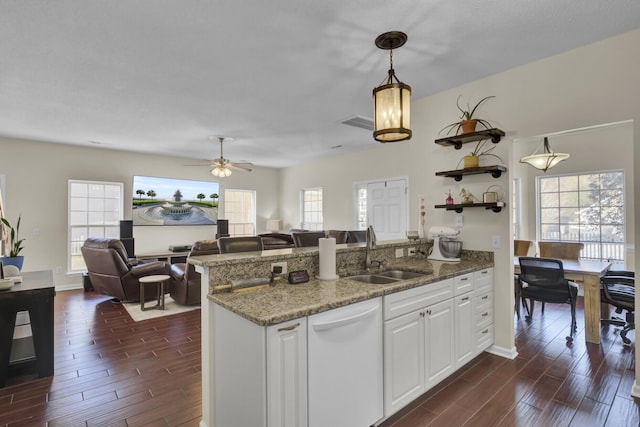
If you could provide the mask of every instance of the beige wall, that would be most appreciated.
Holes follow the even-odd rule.
[[[638,146],[640,139],[637,129],[640,118],[640,98],[633,89],[640,74],[640,58],[637,48],[640,43],[640,29],[607,40],[498,74],[412,102],[412,119],[413,136],[410,141],[384,145],[377,144],[366,131],[362,136],[371,140],[372,149],[362,153],[310,163],[286,169],[282,172],[280,212],[287,224],[295,224],[300,219],[297,207],[299,190],[307,186],[321,186],[324,190],[325,224],[329,227],[352,223],[354,214],[352,190],[353,181],[403,175],[409,176],[410,198],[410,228],[417,228],[417,195],[425,195],[427,202],[427,225],[454,223],[454,213],[434,209],[432,205],[444,203],[445,193],[450,189],[458,201],[460,189],[464,187],[479,197],[490,185],[499,184],[508,192],[511,177],[509,173],[498,179],[487,176],[466,177],[460,182],[434,176],[435,171],[455,169],[460,157],[470,150],[466,146],[460,151],[434,144],[440,129],[457,118],[456,99],[459,95],[472,102],[488,95],[496,95],[481,108],[480,115],[508,133],[494,151],[506,161],[508,169],[512,167],[512,142],[518,139],[626,120],[634,120],[633,145]],[[496,345],[506,353],[513,350],[513,278],[510,217],[510,209],[497,214],[481,209],[468,209],[463,212],[464,224],[460,236],[466,248],[492,251],[491,236],[500,236],[502,247],[495,250],[496,262],[495,304],[496,308]],[[636,181],[632,168],[626,171],[630,182]],[[638,198],[637,185],[629,204]],[[415,88],[425,82],[407,82]],[[630,253],[637,258],[633,248],[629,248]]]
[[[0,173],[6,176],[4,200],[7,217],[14,222],[22,215],[21,234],[26,240],[24,244],[25,270],[53,269],[59,267],[66,272],[67,258],[67,210],[68,179],[108,181],[123,183],[125,200],[124,219],[131,219],[131,205],[126,201],[132,198],[132,180],[134,175],[154,176],[214,181],[207,167],[185,167],[184,164],[193,164],[194,160],[56,144],[50,144],[23,140],[0,138]],[[230,177],[220,180],[221,195],[226,188],[255,190],[257,194],[257,222],[258,232],[264,232],[267,218],[278,217],[278,169],[256,167],[252,173],[234,172]],[[167,250],[170,244],[190,244],[194,241],[215,237],[215,228],[210,226],[135,226],[134,231],[136,253],[140,253]],[[56,273],[54,277],[56,284],[80,283],[79,276]],[[39,235],[34,235],[35,228],[39,229]]]

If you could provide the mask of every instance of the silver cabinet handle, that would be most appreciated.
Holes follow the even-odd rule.
[[[489,313],[487,312],[486,312],[482,314],[481,317],[487,317]]]
[[[461,300],[461,301],[465,301],[469,300],[469,298],[467,295],[465,298],[464,296]]]
[[[488,299],[488,295],[486,295],[481,298],[483,300],[484,300]]]
[[[278,332],[290,331],[295,329],[300,326],[300,323],[297,323],[286,327],[278,328],[277,331]]]
[[[486,334],[490,331],[487,329],[486,329],[482,331],[482,334]]]

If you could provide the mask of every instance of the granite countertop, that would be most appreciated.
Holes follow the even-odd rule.
[[[399,265],[394,265],[392,269],[398,269],[422,272],[425,276],[413,279],[403,280],[389,284],[368,284],[345,278],[333,280],[320,280],[313,278],[308,283],[289,285],[284,277],[275,286],[238,293],[217,293],[208,295],[209,300],[261,326],[268,326],[381,296],[420,286],[427,286],[431,283],[493,266],[493,262],[473,260],[464,260],[454,263],[432,261],[423,258],[413,261],[407,261]]]

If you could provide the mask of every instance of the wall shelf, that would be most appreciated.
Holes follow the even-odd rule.
[[[466,143],[484,140],[485,139],[490,139],[494,144],[500,142],[501,138],[505,135],[504,131],[497,128],[491,128],[493,129],[488,129],[471,133],[448,137],[435,140],[435,143],[444,146],[453,146],[457,150],[461,149],[462,145]]]
[[[435,208],[440,208],[448,210],[452,210],[457,213],[461,213],[466,208],[471,208],[482,207],[488,210],[491,210],[496,213],[502,211],[500,210],[507,205],[503,202],[497,202],[493,203],[469,203],[469,204],[435,205]]]
[[[494,165],[492,166],[488,166],[472,168],[460,169],[453,170],[447,171],[436,172],[435,175],[453,178],[457,181],[461,181],[464,175],[470,175],[483,174],[487,173],[492,175],[491,176],[495,178],[499,178],[502,173],[506,171],[506,167],[499,165]]]

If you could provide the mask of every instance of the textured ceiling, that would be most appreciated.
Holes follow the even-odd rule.
[[[640,2],[636,0],[483,0],[325,0],[321,1],[283,0],[129,0],[109,1],[87,0],[0,0],[0,135],[38,140],[180,156],[196,159],[211,159],[219,155],[217,142],[208,140],[210,135],[232,136],[235,141],[225,147],[225,156],[234,161],[251,161],[260,166],[281,167],[378,146],[368,131],[339,123],[352,115],[371,117],[371,90],[385,78],[389,56],[374,46],[375,36],[396,29],[408,33],[408,43],[393,54],[398,77],[412,86],[414,99],[640,27]]]

